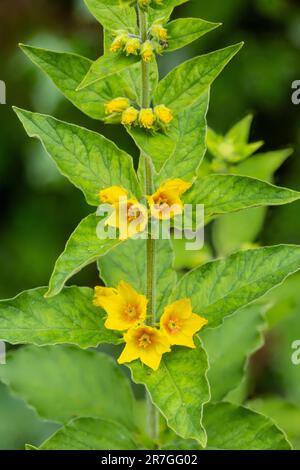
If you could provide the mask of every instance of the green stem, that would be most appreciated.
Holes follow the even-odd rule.
[[[148,238],[147,241],[147,290],[148,306],[147,306],[149,322],[153,327],[156,323],[155,294],[156,281],[155,276],[156,271],[155,248],[155,240]],[[147,423],[149,435],[157,442],[159,435],[159,414],[156,408],[152,403],[149,394],[147,396]],[[142,77],[142,93],[141,100],[143,108],[148,108],[151,103],[150,70],[150,64],[143,61],[141,61]],[[154,190],[153,181],[153,169],[152,162],[149,156],[145,154],[140,155],[144,160],[145,184],[145,194],[148,195],[152,194]],[[147,14],[145,11],[138,7],[138,11],[139,25],[141,38],[143,42],[147,40],[147,31],[148,27]]]

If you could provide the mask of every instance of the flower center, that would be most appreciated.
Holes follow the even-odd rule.
[[[180,330],[180,323],[179,319],[173,318],[169,320],[167,325],[168,329],[171,334],[175,334],[179,332]]]
[[[163,212],[168,210],[169,208],[170,207],[168,198],[165,195],[161,194],[155,199],[155,203],[157,207],[158,205],[159,210]]]
[[[147,348],[151,345],[151,338],[149,334],[145,333],[138,339],[138,343],[139,347],[146,349]]]
[[[124,310],[124,316],[128,319],[126,320],[132,321],[138,318],[139,316],[136,306],[132,305],[133,304],[128,304]]]
[[[141,214],[141,212],[134,204],[130,204],[129,206],[128,204],[127,217],[128,222],[131,222],[139,218]]]

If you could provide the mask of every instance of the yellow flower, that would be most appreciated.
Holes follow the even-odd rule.
[[[167,41],[168,37],[168,32],[166,28],[165,28],[160,24],[154,24],[151,29],[151,33],[153,37],[161,41]]]
[[[152,195],[147,197],[151,212],[152,216],[158,219],[166,220],[171,218],[182,213],[183,208],[183,204],[181,200],[181,195],[187,191],[191,186],[192,184],[184,181],[180,179],[173,179],[167,181],[161,185],[159,189]]]
[[[158,330],[149,326],[144,325],[129,330],[124,336],[124,338],[126,345],[118,360],[120,364],[131,362],[139,358],[146,365],[154,370],[157,370],[160,364],[161,360],[163,354],[170,351],[170,345],[166,336]]]
[[[137,38],[130,38],[126,41],[124,49],[127,55],[134,54],[132,55],[137,55],[137,54],[140,49],[140,40]]]
[[[152,128],[156,118],[152,109],[153,108],[144,108],[140,110],[139,117],[139,122],[141,126],[147,129],[151,129]]]
[[[128,98],[124,97],[119,97],[112,100],[105,104],[105,108],[106,114],[119,113],[123,112],[126,109],[130,106],[130,103]]]
[[[167,125],[170,124],[173,119],[173,115],[170,109],[164,105],[162,104],[163,105],[159,105],[154,108],[154,112],[158,120]]]
[[[179,345],[194,348],[196,347],[193,340],[193,335],[203,328],[208,322],[206,319],[192,312],[192,307],[190,299],[182,299],[166,307],[160,321],[160,328],[167,337],[171,345]]]
[[[133,107],[130,107],[123,111],[122,116],[121,123],[124,125],[131,125],[135,123],[137,121],[139,113],[138,110]]]
[[[150,62],[154,56],[154,51],[153,46],[151,42],[147,40],[142,44],[141,51],[141,55],[144,62]]]
[[[121,281],[118,285],[117,289],[100,287],[96,287],[95,290],[94,305],[103,308],[106,312],[108,316],[105,323],[105,327],[108,329],[123,331],[133,327],[133,326],[138,325],[144,321],[146,317],[147,303],[148,302],[145,296],[137,293],[130,285],[123,281]]]
[[[110,50],[112,52],[116,52],[120,50],[125,44],[128,38],[127,34],[125,33],[119,33],[121,34],[117,34],[111,45]]]
[[[113,186],[99,192],[100,202],[112,205],[113,207],[113,211],[107,219],[105,224],[107,225],[118,228],[120,233],[119,238],[123,240],[130,238],[144,231],[148,222],[148,214],[147,209],[134,198],[128,198],[128,191],[121,187]]]

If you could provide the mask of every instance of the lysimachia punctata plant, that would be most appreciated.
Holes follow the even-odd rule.
[[[173,9],[188,0],[85,0],[86,6],[104,28],[104,55],[94,61],[79,55],[20,45],[28,58],[43,71],[74,106],[93,119],[124,126],[140,151],[138,167],[134,168],[132,156],[100,134],[50,116],[15,108],[16,113],[29,136],[39,139],[61,173],[81,191],[94,212],[79,223],[56,262],[48,287],[37,288],[0,303],[0,337],[9,343],[25,345],[8,353],[7,367],[0,369],[0,377],[14,393],[36,409],[41,417],[61,424],[58,430],[39,449],[204,449],[290,449],[291,445],[282,431],[267,417],[233,402],[232,393],[241,384],[249,355],[261,345],[264,305],[258,299],[300,268],[300,247],[291,245],[264,247],[244,246],[237,240],[232,248],[222,241],[222,221],[234,214],[292,202],[300,199],[299,192],[273,185],[271,179],[275,168],[257,179],[255,173],[242,167],[262,143],[248,144],[250,118],[246,118],[223,138],[207,128],[206,119],[211,85],[242,47],[242,42],[184,61],[160,80],[156,59],[184,46],[217,28],[219,24],[196,18],[170,19]],[[158,228],[167,221],[175,234],[177,217],[184,215],[186,204],[204,206],[203,224],[213,223],[220,258],[208,260],[180,277],[174,268],[174,245],[171,239],[150,236],[151,222],[155,221]],[[90,263],[97,263],[101,280],[98,286],[84,287],[66,286],[67,280]],[[145,399],[141,401],[134,397],[132,387],[123,371],[124,366],[130,369],[132,382],[144,385]],[[102,219],[97,208],[104,204],[111,208],[111,213]],[[108,343],[116,360],[97,348]],[[103,219],[106,232],[116,236],[100,236],[98,228]],[[209,152],[202,164],[208,142]]]

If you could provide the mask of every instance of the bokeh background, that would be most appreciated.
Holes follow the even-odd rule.
[[[76,52],[95,60],[102,53],[102,30],[87,10],[82,0],[0,0],[0,79],[7,83],[7,105],[0,105],[0,193],[1,197],[0,240],[0,298],[9,298],[22,290],[47,284],[56,258],[60,254],[69,235],[89,210],[80,192],[60,176],[38,142],[29,140],[12,110],[13,105],[40,112],[96,130],[115,140],[119,146],[137,156],[137,151],[123,129],[104,125],[88,118],[73,107],[55,88],[52,84],[18,49],[19,42],[47,48]],[[161,77],[180,62],[193,56],[244,40],[245,47],[226,69],[213,87],[208,121],[212,128],[222,133],[251,111],[255,115],[250,140],[265,140],[264,151],[293,146],[294,152],[276,175],[276,183],[300,190],[300,107],[291,103],[291,83],[300,77],[300,0],[193,0],[177,9],[174,16],[195,16],[222,23],[222,27],[182,50],[165,55],[159,62]],[[281,369],[286,369],[281,357],[289,351],[291,339],[300,339],[300,309],[299,278],[294,278],[289,288],[279,292],[279,317],[284,318],[267,334],[267,346],[259,353],[263,369],[255,367],[252,379],[254,396],[271,392],[288,399],[291,406],[300,406],[300,366],[291,366],[287,376]],[[52,425],[43,422],[20,401],[9,395],[5,387],[0,385],[0,449],[22,449],[25,442],[38,443],[52,430]],[[259,241],[265,244],[288,243],[300,243],[300,203],[270,210]],[[74,281],[80,284],[94,285],[98,280],[95,266],[84,270]],[[300,412],[297,407],[295,427],[300,436]]]

